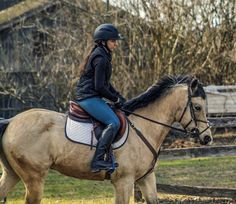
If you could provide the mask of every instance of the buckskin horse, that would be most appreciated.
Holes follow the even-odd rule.
[[[135,181],[140,188],[147,203],[152,204],[158,203],[155,175],[153,169],[156,163],[157,155],[162,143],[172,126],[173,122],[179,122],[182,126],[185,133],[194,137],[204,145],[210,144],[213,140],[206,116],[206,95],[202,86],[196,78],[187,76],[178,77],[168,76],[163,78],[140,95],[128,101],[122,109],[129,112],[130,129],[128,138],[125,144],[120,148],[114,150],[114,154],[119,166],[110,177],[111,182],[114,186],[116,204],[128,204],[132,193]],[[44,181],[50,169],[54,169],[65,175],[80,179],[99,180],[104,180],[106,172],[102,171],[97,173],[90,173],[90,163],[94,153],[88,146],[71,142],[65,136],[64,129],[67,115],[65,114],[43,109],[32,109],[21,113],[10,119],[1,121],[1,147],[0,152],[1,164],[3,173],[0,182],[0,200],[4,199],[12,188],[22,179],[26,189],[25,200],[25,204],[40,204],[43,193]]]

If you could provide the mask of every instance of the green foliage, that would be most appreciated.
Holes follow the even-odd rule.
[[[108,198],[112,197],[113,195],[113,191],[112,193],[113,188],[110,183],[109,181],[96,181],[80,180],[62,175],[57,172],[53,171],[50,171],[45,183],[44,194],[44,198],[53,199],[51,198],[62,199],[67,199],[71,200],[76,199],[97,199],[102,197],[103,199],[107,197]],[[23,185],[22,182],[18,184],[17,185],[14,191],[9,195],[9,198],[19,199],[23,199],[24,197],[25,190]]]
[[[236,176],[235,172],[236,170],[236,157],[214,157],[212,158],[199,158],[188,160],[184,160],[162,161],[160,162],[157,168],[157,177],[158,183],[172,184],[179,185],[201,186],[218,187],[232,188],[236,188],[236,182],[235,184]]]

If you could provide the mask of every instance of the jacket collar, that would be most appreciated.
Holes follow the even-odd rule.
[[[112,60],[112,56],[110,51],[104,46],[101,46],[97,47],[101,49],[100,50],[106,55],[104,56],[108,56],[107,57],[110,62]]]

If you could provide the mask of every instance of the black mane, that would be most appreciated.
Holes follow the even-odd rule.
[[[193,78],[194,77],[190,76],[186,75],[187,76],[165,76],[158,81],[158,82],[154,84],[150,87],[144,92],[128,101],[124,104],[123,108],[127,110],[132,111],[136,110],[136,109],[144,107],[158,98],[159,98],[166,93],[174,86],[178,84],[189,84]],[[198,89],[197,93],[198,94],[194,96],[200,96],[205,99],[207,97],[206,96],[203,88],[201,84]]]

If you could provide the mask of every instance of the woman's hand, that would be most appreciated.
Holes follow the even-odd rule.
[[[115,108],[121,108],[124,104],[126,100],[122,97],[118,97],[117,101],[115,102],[114,103]]]

